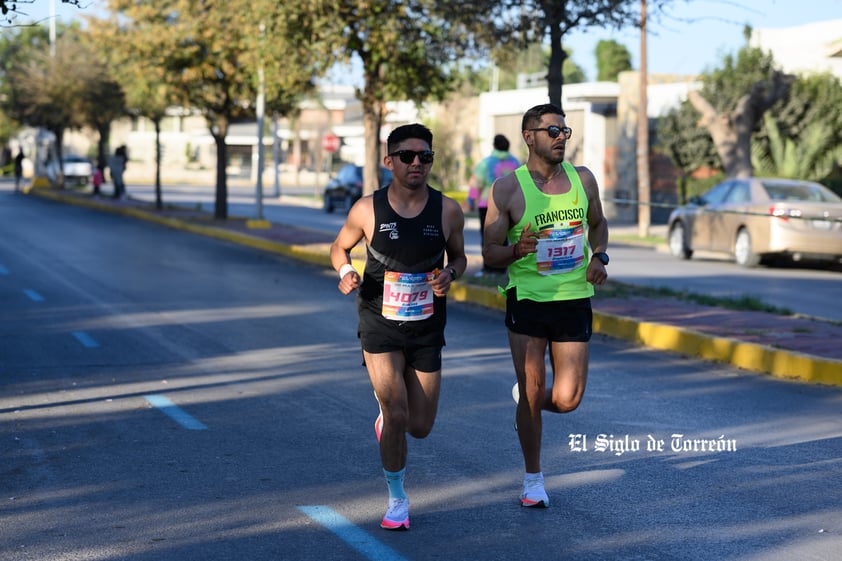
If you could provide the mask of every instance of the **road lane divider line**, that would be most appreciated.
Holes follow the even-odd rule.
[[[31,300],[35,302],[40,302],[44,301],[44,297],[34,290],[30,289],[24,289],[23,291],[26,296]]]
[[[98,348],[100,344],[89,335],[85,332],[81,331],[72,332],[73,337],[77,339],[84,347],[89,348]]]
[[[148,403],[159,410],[185,428],[192,430],[206,430],[208,427],[185,411],[177,406],[170,400],[164,396],[160,395],[146,395],[144,397]]]
[[[407,561],[406,559],[387,545],[380,542],[342,516],[329,507],[322,505],[315,505],[311,506],[297,506],[299,510],[341,539],[347,544],[370,560],[375,561]]]

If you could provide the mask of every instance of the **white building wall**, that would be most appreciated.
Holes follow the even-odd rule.
[[[759,29],[753,30],[749,45],[771,52],[775,60],[785,72],[796,74],[803,73],[830,72],[842,80],[842,28],[842,20],[838,19],[791,27]]]

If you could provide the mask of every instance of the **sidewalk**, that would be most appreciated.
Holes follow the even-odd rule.
[[[842,325],[797,317],[750,311],[734,311],[666,297],[653,298],[631,297],[601,297],[598,290],[594,300],[594,333],[624,339],[647,347],[729,364],[742,369],[804,382],[842,386]],[[251,227],[245,218],[232,217],[225,221],[216,221],[207,213],[195,209],[172,207],[159,211],[147,202],[96,197],[68,190],[33,189],[30,194],[57,201],[125,215],[287,256],[330,268],[328,250],[334,236],[323,232],[266,222],[263,228]],[[455,283],[450,293],[450,299],[500,310],[505,308],[504,299],[492,288],[470,284],[471,274],[481,268],[480,257],[471,255],[465,281]]]

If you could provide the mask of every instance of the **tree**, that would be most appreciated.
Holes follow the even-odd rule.
[[[550,58],[548,69],[548,91],[549,101],[563,109],[561,99],[564,80],[562,73],[563,64],[567,54],[562,46],[563,35],[574,28],[587,27],[619,27],[636,24],[637,20],[634,0],[529,0],[522,2],[514,2],[512,7],[521,7],[519,29],[530,38],[549,36]]]
[[[34,45],[31,51],[22,51],[18,60],[12,64],[8,72],[10,91],[9,107],[19,122],[36,127],[42,127],[55,134],[57,154],[60,162],[62,157],[64,133],[66,129],[80,129],[93,123],[92,110],[110,111],[110,107],[103,104],[113,102],[112,96],[91,102],[93,92],[103,93],[105,89],[103,68],[96,58],[79,40],[78,25],[63,29],[57,39],[56,55],[52,56],[41,44]],[[59,165],[59,183],[64,184]]]
[[[161,123],[167,111],[178,99],[168,81],[164,54],[166,50],[166,35],[153,33],[125,32],[114,12],[112,17],[105,19],[90,18],[89,26],[91,41],[107,59],[111,74],[122,85],[125,92],[127,112],[135,116],[148,118],[155,128],[155,178],[156,208],[163,209],[163,197],[161,181]],[[105,166],[105,143],[102,135],[99,149],[98,166]],[[114,11],[121,6],[111,5]],[[166,22],[162,16],[160,22]]]
[[[204,115],[216,146],[217,171],[214,215],[218,219],[227,219],[227,153],[226,138],[230,124],[238,120],[254,117],[260,69],[265,69],[268,107],[282,111],[289,110],[295,97],[312,89],[312,81],[321,69],[315,62],[319,47],[314,38],[310,6],[305,3],[276,3],[269,0],[243,0],[194,2],[189,0],[146,1],[112,0],[109,5],[112,11],[119,12],[118,20],[124,44],[117,43],[113,47],[130,49],[146,41],[154,42],[156,50],[151,65],[163,69],[159,77],[177,102],[185,106],[195,108]]]
[[[631,54],[625,46],[613,40],[600,40],[595,48],[595,52],[597,63],[597,81],[610,81],[617,82],[618,73],[632,69],[631,60]]]
[[[365,140],[364,193],[372,193],[378,186],[380,159],[380,131],[385,115],[387,100],[410,100],[420,103],[429,98],[443,99],[458,74],[456,62],[472,52],[477,52],[479,44],[490,44],[497,31],[496,17],[504,7],[500,2],[467,0],[407,0],[400,2],[389,0],[323,0],[311,3],[309,10],[319,11],[320,40],[334,44],[334,52],[358,57],[362,64],[364,86],[356,92],[362,104]]]
[[[758,126],[764,113],[780,100],[787,97],[794,78],[776,69],[771,55],[757,48],[746,46],[738,51],[737,56],[725,55],[723,67],[704,75],[702,90],[690,92],[688,99],[701,116],[698,124],[709,132],[717,149],[724,172],[729,177],[744,177],[752,175],[751,150],[751,136]],[[746,36],[750,36],[750,29],[746,28]]]
[[[48,48],[49,37],[46,28],[39,26],[26,26],[5,31],[0,37],[0,113],[0,141],[4,144],[20,127],[20,115],[15,102],[16,91],[13,87],[14,85],[12,72],[16,66],[22,65],[32,52]]]
[[[784,137],[771,114],[767,112],[764,116],[764,124],[768,137],[768,147],[756,139],[752,144],[752,162],[757,175],[821,181],[830,175],[837,163],[842,160],[842,144],[828,144],[828,138],[833,136],[830,123],[820,121],[813,121],[803,129],[799,139]]]
[[[837,152],[842,143],[842,82],[829,72],[797,76],[793,83],[788,96],[776,104],[771,111],[765,113],[761,128],[752,138],[752,160],[757,172],[772,175],[793,176],[800,173],[802,178],[820,181],[830,175],[832,166],[841,160]],[[789,161],[791,157],[798,161]]]
[[[718,168],[720,164],[716,149],[710,136],[705,129],[698,127],[698,113],[688,101],[684,101],[680,106],[658,119],[657,126],[657,144],[670,158],[677,168],[679,173],[678,190],[678,202],[684,204],[688,199],[687,182],[692,173],[699,169],[706,168]]]

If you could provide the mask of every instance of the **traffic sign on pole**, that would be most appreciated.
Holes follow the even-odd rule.
[[[339,137],[332,133],[326,133],[322,138],[321,146],[323,150],[330,153],[334,153],[339,149],[341,142]]]

